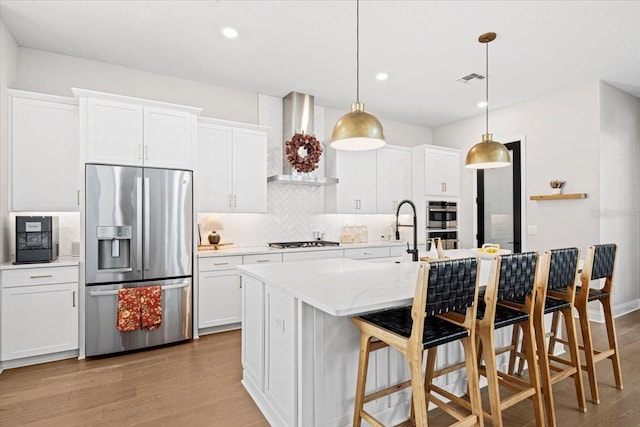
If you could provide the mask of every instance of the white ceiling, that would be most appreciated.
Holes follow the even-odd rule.
[[[640,98],[640,1],[389,1],[361,0],[360,7],[360,98],[369,112],[396,120],[432,127],[482,113],[476,104],[484,98],[484,82],[477,81],[464,85],[455,80],[471,72],[484,74],[485,48],[476,39],[482,32],[495,31],[499,37],[490,46],[490,109],[498,108],[599,78]],[[293,90],[314,95],[316,104],[347,111],[356,97],[356,2],[352,0],[178,1],[0,1],[0,15],[19,46],[60,53],[228,87],[281,97]],[[237,40],[225,40],[218,29],[231,24],[242,32]],[[377,82],[373,76],[383,70],[391,76],[384,82]]]

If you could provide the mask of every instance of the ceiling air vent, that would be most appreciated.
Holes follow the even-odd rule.
[[[464,76],[456,80],[461,83],[466,84],[474,80],[484,80],[486,76],[479,74],[475,73],[471,73],[469,74]]]

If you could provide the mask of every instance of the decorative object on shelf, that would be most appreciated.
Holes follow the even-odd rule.
[[[489,133],[488,119],[489,99],[488,44],[496,38],[496,33],[490,32],[479,36],[478,41],[486,45],[486,71],[485,75],[486,89],[486,109],[485,113],[486,119],[486,133],[482,135],[482,141],[476,144],[468,151],[465,162],[466,168],[479,169],[486,169],[504,167],[511,164],[509,152],[503,144],[492,140],[493,135]]]
[[[223,230],[224,228],[220,219],[216,216],[208,216],[205,220],[203,225],[205,230],[211,230],[208,236],[208,240],[210,244],[215,245],[219,244],[221,237],[217,230]]]
[[[551,193],[554,194],[562,194],[562,189],[565,183],[565,181],[555,180],[553,180],[549,182],[549,184],[551,188]]]
[[[356,15],[357,19],[356,34],[356,102],[352,104],[350,112],[342,116],[335,124],[332,132],[331,141],[331,146],[335,149],[353,151],[360,151],[378,149],[386,144],[382,125],[376,117],[364,111],[364,104],[360,102],[359,93],[359,0],[356,0]]]
[[[319,141],[312,135],[301,133],[296,133],[291,140],[285,143],[285,150],[286,158],[293,168],[299,172],[306,173],[311,172],[317,168],[323,149]],[[300,153],[301,149],[307,153],[302,156]]]

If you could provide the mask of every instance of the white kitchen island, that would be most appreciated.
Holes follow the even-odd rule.
[[[348,259],[331,259],[280,264],[239,266],[243,289],[242,348],[243,384],[272,426],[350,426],[352,421],[359,348],[359,332],[351,322],[350,317],[372,311],[411,304],[417,275],[418,263],[373,263]],[[367,384],[368,391],[374,391],[409,378],[406,362],[401,354],[392,349],[386,348],[371,354]],[[410,388],[369,403],[366,408],[388,424],[399,423],[408,417],[410,401]],[[439,349],[438,364],[448,364],[462,360],[461,345],[452,343]],[[438,378],[437,383],[455,392],[464,391],[464,373],[460,371]],[[511,338],[504,332],[501,339]]]

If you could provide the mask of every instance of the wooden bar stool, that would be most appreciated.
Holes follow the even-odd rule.
[[[541,279],[540,271],[537,267],[540,256],[534,252],[497,256],[483,299],[479,300],[477,334],[479,339],[478,352],[485,364],[479,372],[487,377],[490,405],[490,410],[484,414],[491,419],[494,427],[503,426],[502,411],[526,399],[532,400],[536,425],[543,426],[544,419],[538,367],[535,359],[534,316],[536,290]],[[510,325],[519,325],[523,332],[524,354],[529,366],[528,381],[503,372],[498,371],[496,358],[498,354],[511,350],[511,345],[500,349],[495,348],[494,331]],[[500,394],[500,385],[514,393],[504,398]]]
[[[622,391],[623,387],[616,332],[612,310],[611,296],[613,283],[617,245],[613,244],[590,245],[580,277],[581,286],[577,290],[575,298],[575,307],[578,311],[583,343],[580,349],[585,351],[586,364],[581,367],[588,372],[592,401],[596,404],[600,403],[596,376],[595,363],[609,358],[612,363],[616,387]],[[588,315],[588,303],[592,301],[599,301],[603,308],[609,346],[608,350],[600,351],[593,348],[592,335]],[[549,353],[553,352],[556,341],[567,345],[567,341],[558,339],[556,334],[558,325],[557,313],[554,313],[554,318],[552,324],[552,335],[549,345]],[[590,288],[591,281],[605,278],[604,286],[600,289]]]
[[[535,304],[534,319],[538,361],[540,366],[542,385],[548,425],[553,426],[557,425],[553,399],[552,385],[559,381],[568,377],[573,377],[575,385],[578,407],[581,412],[586,412],[586,405],[579,358],[579,346],[573,313],[578,267],[579,252],[578,247],[545,251],[541,265],[543,272],[541,273],[545,280],[539,282],[540,286],[537,292]],[[551,347],[547,353],[546,337],[554,334],[545,334],[544,316],[550,313],[562,313],[566,330],[567,344],[569,351],[569,359],[554,356]],[[510,354],[509,372],[513,373],[516,357],[515,348]],[[520,328],[514,326],[512,343],[517,343],[519,339]],[[524,359],[521,356],[518,373],[522,373]]]
[[[475,344],[476,309],[478,300],[477,271],[477,258],[469,258],[420,264],[413,305],[369,314],[353,318],[353,323],[361,330],[360,351],[353,426],[360,426],[363,419],[375,427],[383,425],[363,408],[365,403],[411,386],[412,390],[412,419],[418,427],[427,426],[428,402],[433,402],[455,418],[457,426],[483,425]],[[428,392],[429,388],[422,371],[424,351],[458,340],[462,343],[465,356],[472,415],[458,411]],[[409,366],[411,379],[365,396],[366,379],[369,357],[371,352],[389,346],[396,348],[406,357]],[[440,315],[457,310],[464,311],[463,321],[459,322]]]

